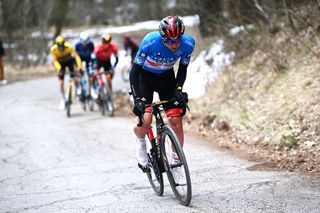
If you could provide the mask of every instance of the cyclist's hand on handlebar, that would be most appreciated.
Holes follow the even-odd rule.
[[[188,103],[188,94],[186,92],[182,92],[182,88],[180,87],[178,87],[175,91],[175,95],[174,93],[175,97],[179,100],[182,100],[187,103]]]
[[[145,102],[140,98],[136,98],[134,101],[134,105],[133,112],[135,115],[139,117],[143,115],[145,110]]]

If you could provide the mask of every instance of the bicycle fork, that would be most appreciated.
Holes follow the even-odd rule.
[[[69,81],[67,85],[67,91],[66,92],[67,96],[67,100],[69,103],[70,105],[72,102],[72,94],[73,86],[72,82]]]
[[[161,173],[165,172],[165,169],[161,153],[160,144],[160,136],[157,136],[157,138],[154,137],[153,131],[151,127],[149,127],[148,130],[149,139],[151,143],[151,147],[152,145],[150,152],[152,156],[152,158],[156,160],[160,171]]]

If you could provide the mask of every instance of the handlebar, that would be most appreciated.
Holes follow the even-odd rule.
[[[190,109],[186,101],[182,99],[172,98],[172,99],[160,101],[149,104],[145,104],[145,108],[148,107],[157,107],[164,104],[176,101],[178,100],[178,101],[182,102],[182,103],[186,108],[189,112],[190,110]],[[144,114],[143,114],[139,116],[138,115],[139,121],[137,124],[137,127],[141,127],[144,123]],[[130,95],[130,92],[129,93]]]

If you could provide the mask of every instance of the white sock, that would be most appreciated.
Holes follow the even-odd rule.
[[[137,138],[137,143],[139,143],[141,145],[145,145],[146,143],[146,142],[145,138]]]

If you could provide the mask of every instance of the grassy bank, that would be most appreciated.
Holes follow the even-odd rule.
[[[306,31],[293,35],[286,31],[282,31],[268,38],[262,43],[255,45],[259,41],[252,41],[250,47],[252,53],[247,53],[230,67],[213,83],[207,89],[207,94],[202,98],[192,103],[193,113],[189,118],[198,124],[200,133],[205,136],[214,135],[219,136],[224,129],[218,126],[223,120],[230,128],[228,135],[231,141],[219,143],[226,143],[256,159],[262,159],[274,163],[276,167],[284,169],[291,170],[319,172],[320,168],[320,92],[320,63],[319,59],[320,49],[314,37]]]

